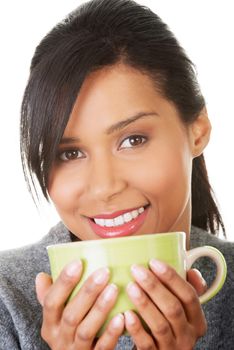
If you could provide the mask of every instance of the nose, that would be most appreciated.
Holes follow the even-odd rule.
[[[119,194],[122,193],[127,186],[127,181],[123,179],[123,174],[121,166],[119,161],[114,158],[114,156],[102,156],[93,158],[90,164],[89,170],[89,174],[87,180],[87,185],[89,193],[93,197],[98,200],[106,202],[110,201],[114,197]]]

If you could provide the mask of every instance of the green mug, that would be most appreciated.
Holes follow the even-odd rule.
[[[136,310],[129,298],[125,289],[128,283],[133,280],[130,270],[132,264],[141,265],[147,267],[150,259],[155,258],[164,262],[171,266],[184,278],[186,278],[186,272],[198,258],[206,256],[210,258],[215,262],[217,269],[216,276],[212,284],[204,294],[200,298],[200,302],[203,303],[215,296],[222,287],[225,281],[227,269],[225,260],[223,256],[216,248],[209,246],[204,246],[186,251],[185,247],[186,237],[185,233],[181,232],[173,232],[171,233],[149,234],[143,235],[95,240],[83,241],[52,245],[47,247],[53,281],[55,281],[64,267],[74,260],[81,259],[83,263],[83,272],[82,277],[78,284],[70,296],[69,300],[73,298],[89,275],[99,268],[107,266],[110,270],[111,274],[109,282],[117,285],[119,289],[119,293],[117,301],[115,305],[109,314],[108,318],[97,336],[101,335],[106,325],[116,314],[121,313],[129,309]]]

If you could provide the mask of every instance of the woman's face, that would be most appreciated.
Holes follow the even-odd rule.
[[[122,65],[116,66],[93,73],[85,80],[76,102],[59,147],[57,159],[51,170],[48,189],[50,197],[64,223],[71,232],[82,240],[96,239],[126,235],[135,235],[174,231],[185,231],[188,235],[190,224],[191,171],[192,163],[192,158],[190,134],[180,120],[175,106],[160,95],[156,90],[150,78],[138,71]]]

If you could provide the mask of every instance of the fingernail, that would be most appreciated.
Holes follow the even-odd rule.
[[[131,266],[131,270],[133,274],[136,278],[138,278],[143,281],[147,279],[147,273],[143,268],[139,266],[134,264],[134,265]]]
[[[82,264],[80,260],[76,261],[74,261],[67,265],[65,269],[65,271],[68,277],[74,277],[79,275],[81,266],[82,266]]]
[[[202,281],[202,286],[206,288],[207,288],[207,284],[204,278],[202,276],[201,283]]]
[[[155,259],[151,259],[149,263],[151,268],[157,272],[161,274],[165,273],[167,271],[167,267],[166,264],[165,264],[161,261]]]
[[[203,277],[200,271],[199,270],[194,268],[195,269],[193,269],[200,279],[201,282],[204,287],[206,287],[207,283],[206,285],[206,282]]]
[[[102,268],[98,270],[94,273],[94,278],[93,276],[95,284],[100,285],[104,283],[106,280],[107,282],[110,273],[109,269],[105,267],[106,268]]]
[[[104,299],[107,301],[111,300],[116,294],[118,290],[117,286],[115,284],[111,284],[107,286],[104,292]]]
[[[41,272],[37,274],[35,280],[35,284],[37,285],[39,283],[41,276],[45,273]]]
[[[135,298],[139,298],[143,295],[142,294],[139,288],[134,282],[130,282],[127,286],[127,289],[130,295]]]
[[[201,272],[197,269],[195,268],[193,269],[197,275],[201,278],[203,278]]]
[[[118,329],[123,326],[124,318],[123,314],[119,313],[121,314],[117,314],[112,320],[111,323],[112,327],[117,329],[118,327]]]
[[[127,311],[123,313],[125,314],[124,315],[128,324],[133,325],[136,323],[135,318],[132,312],[131,311]]]

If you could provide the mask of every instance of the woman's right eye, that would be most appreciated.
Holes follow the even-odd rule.
[[[58,155],[58,159],[62,161],[67,161],[76,160],[82,158],[84,158],[84,156],[81,152],[80,150],[76,149],[72,150],[67,150],[59,153]]]

